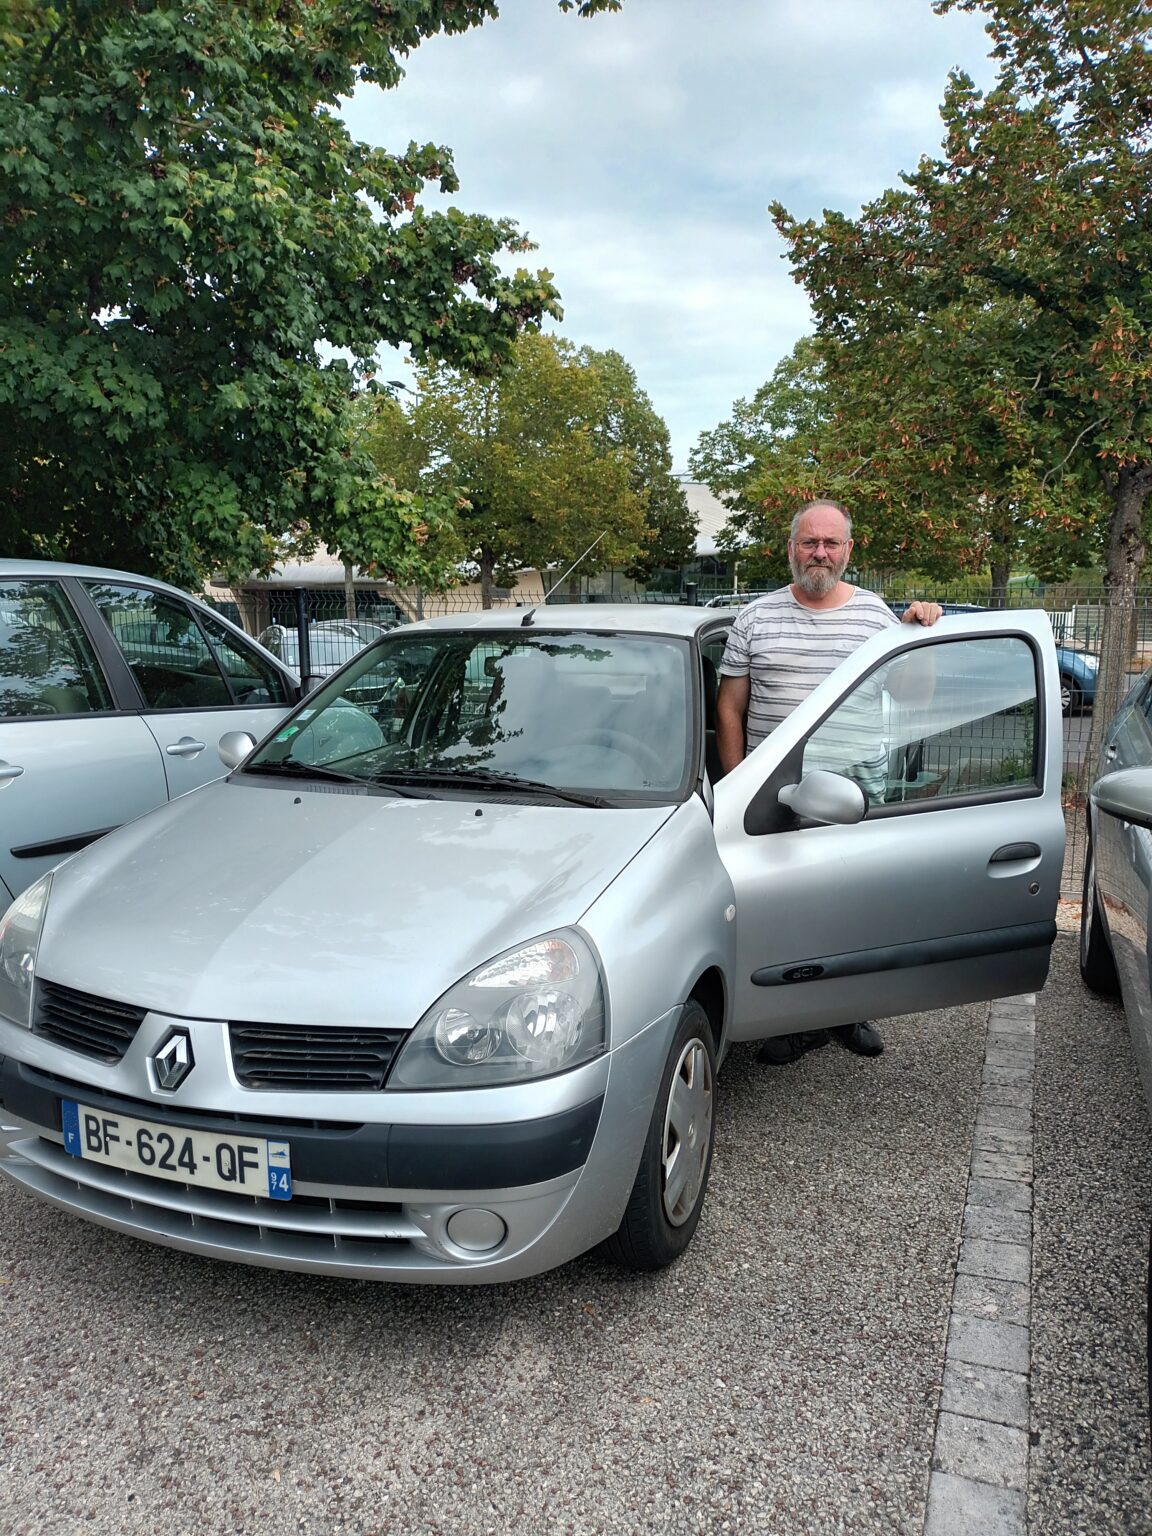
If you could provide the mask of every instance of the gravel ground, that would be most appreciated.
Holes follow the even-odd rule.
[[[764,1536],[920,1536],[988,1013],[984,1006],[886,1022],[887,1054],[869,1063],[831,1046],[782,1071],[762,1068],[740,1047],[722,1071],[717,1153],[705,1217],[689,1254],[663,1275],[631,1278],[589,1257],[547,1276],[502,1289],[411,1289],[332,1281],[222,1265],[141,1244],[59,1214],[0,1182],[0,1533],[4,1536],[216,1536],[525,1533],[755,1532]],[[1034,1533],[1149,1531],[1142,1341],[1142,1254],[1148,1231],[1148,1138],[1119,1011],[1087,1000],[1062,953],[1037,1048],[1037,1278],[1046,1298],[1034,1306],[1037,1391],[1032,1509]]]
[[[1152,1201],[1152,1136],[1122,1008],[1092,996],[1079,981],[1074,938],[1058,939],[1049,983],[1038,1000],[1035,1093],[1035,1198],[1032,1361],[1032,1431],[1029,1519],[1031,1536],[1148,1536],[1152,1526],[1145,1334],[1145,1268]]]

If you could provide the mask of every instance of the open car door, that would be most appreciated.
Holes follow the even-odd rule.
[[[731,1038],[742,1039],[886,1016],[1035,990],[1046,978],[1061,886],[1064,838],[1061,804],[1062,750],[1059,676],[1050,624],[1042,611],[1018,611],[943,618],[931,629],[905,623],[872,638],[844,663],[756,750],[715,788],[715,826],[719,850],[737,895],[737,966]]]

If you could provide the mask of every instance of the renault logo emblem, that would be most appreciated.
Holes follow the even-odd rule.
[[[189,1033],[182,1028],[171,1031],[159,1049],[149,1058],[158,1088],[169,1091],[174,1090],[184,1081],[194,1066],[194,1060]]]

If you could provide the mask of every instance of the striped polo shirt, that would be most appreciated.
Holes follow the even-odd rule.
[[[722,675],[750,677],[750,697],[746,723],[747,751],[752,751],[836,666],[872,635],[899,622],[884,602],[875,594],[856,587],[848,601],[835,609],[814,610],[799,604],[788,585],[745,606],[733,624],[719,669]]]

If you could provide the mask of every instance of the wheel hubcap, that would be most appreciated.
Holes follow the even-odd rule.
[[[695,1210],[704,1182],[710,1146],[713,1109],[712,1070],[707,1052],[700,1039],[693,1039],[684,1047],[673,1075],[665,1118],[662,1150],[664,1211],[669,1222],[676,1227],[683,1224]]]

